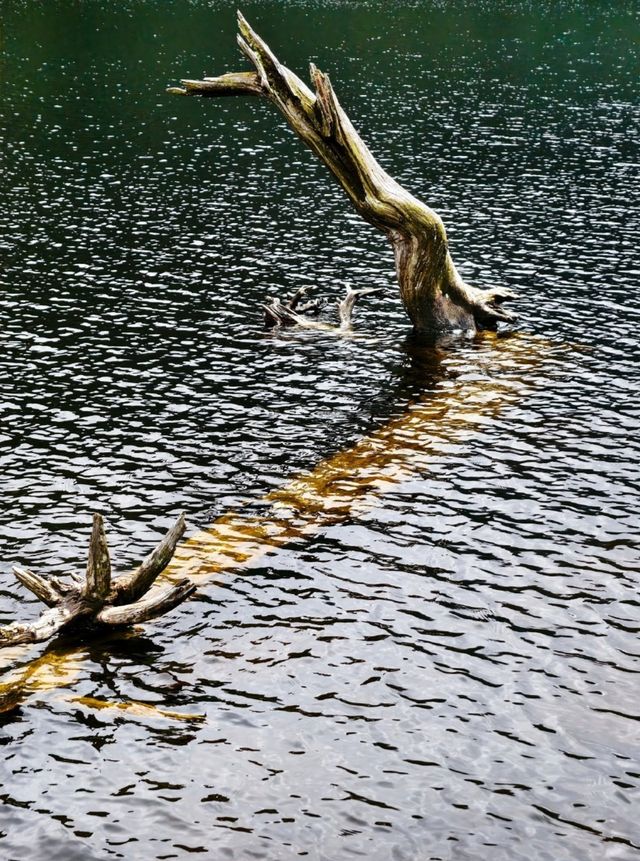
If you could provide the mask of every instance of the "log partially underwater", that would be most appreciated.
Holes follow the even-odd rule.
[[[515,315],[502,307],[502,301],[515,297],[511,290],[501,287],[484,290],[468,285],[458,273],[449,252],[445,227],[438,214],[412,195],[383,170],[360,137],[339,102],[327,75],[311,64],[310,69],[313,92],[297,75],[280,63],[269,47],[238,12],[238,45],[256,69],[197,80],[183,79],[180,87],[169,87],[169,93],[215,97],[238,95],[261,96],[274,104],[294,131],[334,175],[363,219],[386,234],[393,247],[401,298],[415,330],[432,334],[455,330],[473,331],[477,328],[494,328],[499,321],[511,321]]]
[[[167,587],[150,591],[155,581],[172,559],[177,544],[187,528],[182,514],[160,543],[135,571],[112,581],[110,556],[101,515],[94,514],[87,567],[84,581],[76,577],[66,581],[55,577],[44,578],[26,569],[15,567],[13,571],[18,581],[49,607],[34,623],[15,622],[0,629],[0,647],[46,641],[64,631],[127,626],[142,623],[169,612],[193,593],[196,587],[186,577]]]
[[[278,328],[282,326],[297,326],[331,332],[340,335],[349,333],[352,328],[352,316],[357,301],[360,297],[379,292],[382,288],[366,288],[355,290],[348,286],[343,300],[337,303],[337,309],[339,320],[339,326],[312,319],[307,315],[312,314],[315,318],[322,307],[318,301],[310,300],[301,305],[301,299],[306,298],[307,288],[300,288],[288,302],[284,303],[277,298],[271,298],[263,306],[265,317],[265,324],[267,328]]]

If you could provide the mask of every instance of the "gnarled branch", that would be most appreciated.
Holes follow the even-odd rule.
[[[129,575],[121,576],[113,585],[113,591],[112,604],[129,604],[135,602],[146,593],[159,575],[166,567],[173,557],[178,542],[185,532],[186,526],[184,514],[180,514],[176,522],[165,537],[145,559],[137,569]]]
[[[40,600],[49,607],[53,607],[59,604],[64,597],[64,593],[52,582],[48,581],[31,571],[15,565],[12,570],[17,580]]]
[[[261,95],[275,105],[295,132],[329,169],[340,184],[361,216],[372,225],[385,232],[393,247],[402,301],[416,330],[435,333],[456,329],[469,330],[475,327],[495,327],[498,320],[511,321],[515,316],[502,308],[502,302],[515,294],[505,288],[480,290],[465,283],[457,271],[449,252],[445,228],[439,215],[407,191],[382,169],[356,131],[337,98],[328,76],[311,64],[310,72],[313,91],[296,75],[280,63],[269,47],[238,12],[238,43],[241,50],[254,66],[255,71],[233,73],[197,80],[183,79],[180,87],[168,88],[171,93],[206,96]]]
[[[193,593],[196,587],[188,578],[184,578],[174,585],[147,595],[135,602],[123,605],[115,605],[105,606],[96,616],[97,621],[108,625],[119,626],[138,624],[150,620],[170,611]]]
[[[93,517],[93,527],[91,536],[86,574],[86,582],[82,594],[87,601],[94,601],[98,603],[104,603],[111,587],[111,565],[109,552],[105,537],[103,518],[97,512]]]

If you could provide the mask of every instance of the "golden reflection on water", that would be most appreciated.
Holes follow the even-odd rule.
[[[0,713],[9,711],[18,706],[33,693],[40,692],[71,685],[79,674],[83,663],[84,649],[77,648],[69,650],[46,652],[37,658],[9,673],[0,685]],[[24,647],[18,647],[10,651],[16,653],[19,649],[24,655]],[[3,655],[3,660],[8,656]]]
[[[472,363],[467,359],[460,377],[440,381],[437,387],[408,406],[408,410],[350,448],[325,459],[310,472],[293,479],[261,500],[267,511],[258,517],[242,511],[227,513],[183,543],[161,578],[178,579],[187,576],[199,584],[222,572],[244,566],[288,542],[369,509],[385,491],[427,469],[434,458],[445,456],[508,406],[520,401],[533,387],[528,374],[560,347],[540,338],[518,334],[504,338],[486,333]],[[82,667],[83,649],[48,652],[11,672],[0,685],[0,713],[14,708],[34,693],[72,685]],[[83,697],[70,700],[88,708],[125,711],[138,716],[193,720],[199,716],[185,716],[140,703],[115,703]],[[26,655],[23,646],[4,651],[0,657],[5,666],[11,666]]]
[[[124,713],[128,716],[143,719],[161,719],[188,722],[203,722],[207,719],[204,714],[184,713],[164,709],[139,701],[117,702],[109,701],[87,696],[80,697],[68,697],[66,701],[89,710],[101,712]]]

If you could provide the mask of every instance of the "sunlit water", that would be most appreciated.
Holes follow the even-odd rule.
[[[181,78],[245,67],[235,48],[234,5],[220,2],[4,2],[1,11],[0,342],[0,622],[34,617],[38,609],[15,584],[9,570],[16,561],[44,573],[82,569],[92,510],[106,514],[113,557],[123,570],[144,555],[182,508],[193,533],[234,509],[268,519],[263,498],[370,434],[389,441],[394,480],[291,542],[202,580],[196,599],[137,634],[66,647],[45,658],[46,684],[31,663],[45,648],[0,656],[9,669],[33,667],[32,695],[1,716],[0,859],[160,859],[200,857],[246,859],[537,859],[631,859],[640,854],[638,494],[640,479],[637,61],[638,11],[635,3],[247,3],[243,10],[287,63],[303,74],[309,58],[330,73],[341,99],[384,167],[443,214],[459,269],[479,286],[502,282],[520,293],[518,341],[487,339],[429,349],[413,343],[396,294],[390,248],[353,214],[340,191],[269,107],[254,100],[203,101],[166,96],[163,88]],[[355,337],[262,331],[259,302],[307,283],[333,302],[346,283],[386,288],[358,306]],[[403,414],[424,416],[418,431],[406,431]]]

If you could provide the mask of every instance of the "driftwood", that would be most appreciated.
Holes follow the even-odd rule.
[[[155,580],[172,559],[177,543],[185,532],[185,520],[182,514],[164,538],[134,572],[112,580],[110,559],[102,516],[94,514],[85,580],[74,576],[68,580],[51,576],[46,579],[24,568],[14,567],[13,571],[19,582],[49,607],[34,623],[15,622],[0,629],[0,647],[45,641],[64,631],[127,626],[147,621],[170,611],[195,592],[195,586],[186,578],[166,588],[149,591]]]
[[[434,334],[454,330],[473,331],[477,328],[495,328],[499,321],[510,321],[516,316],[502,307],[502,301],[515,297],[511,290],[501,287],[484,290],[468,285],[459,274],[449,253],[445,226],[435,212],[404,189],[382,169],[358,134],[338,101],[328,76],[311,64],[310,70],[313,92],[297,75],[281,64],[268,46],[238,12],[239,34],[237,44],[256,69],[197,80],[183,79],[180,87],[170,87],[168,92],[182,95],[217,96],[248,95],[265,97],[280,111],[293,130],[327,167],[338,181],[360,215],[368,222],[385,233],[393,246],[401,297],[415,330]]]

